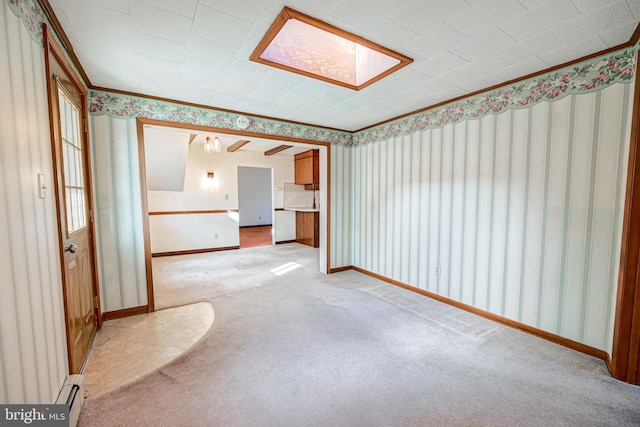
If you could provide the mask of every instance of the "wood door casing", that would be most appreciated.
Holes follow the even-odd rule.
[[[45,59],[47,71],[47,83],[52,150],[54,191],[56,199],[66,333],[69,368],[71,374],[81,373],[97,330],[101,326],[96,269],[94,231],[92,216],[92,200],[87,121],[87,96],[86,91],[46,26],[43,32],[45,36]]]

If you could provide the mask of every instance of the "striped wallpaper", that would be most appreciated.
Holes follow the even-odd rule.
[[[352,178],[352,157],[353,149],[334,145],[331,149],[332,164],[331,169],[331,197],[330,216],[331,220],[330,241],[330,267],[335,268],[353,265],[352,252],[353,229],[352,224],[353,191]]]
[[[626,171],[633,86],[629,84],[616,84],[598,92],[569,96],[561,100],[458,123],[352,149],[353,200],[353,265],[405,283],[609,352],[611,348]]]
[[[0,6],[0,67],[0,145],[0,403],[51,403],[55,401],[68,372],[56,214],[52,168],[43,48],[33,39],[20,20],[11,11],[5,1]],[[37,177],[40,173],[44,174],[48,189],[46,199],[39,199],[37,187]]]
[[[102,308],[103,312],[113,311],[147,305],[146,281],[140,188],[138,154],[138,146],[135,120],[117,119],[104,115],[90,117],[90,129],[93,159],[92,160],[94,192],[96,210],[95,215],[97,255]]]

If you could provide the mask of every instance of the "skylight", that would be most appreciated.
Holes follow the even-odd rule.
[[[285,7],[265,35],[250,57],[251,60],[353,89],[359,90],[411,63],[412,59],[362,38],[289,8]]]

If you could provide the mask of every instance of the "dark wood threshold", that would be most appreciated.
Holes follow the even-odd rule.
[[[296,242],[295,238],[294,240],[287,240],[281,241],[277,241],[276,244],[283,244],[296,243]]]
[[[388,283],[433,299],[499,323],[522,331],[566,347],[602,360],[606,362],[609,356],[605,351],[577,342],[507,318],[466,304],[404,283],[386,277],[355,266],[353,267],[343,267],[330,270],[333,271],[342,271],[352,269],[361,273]]]
[[[154,257],[161,257],[168,256],[185,255],[196,254],[214,252],[232,250],[240,249],[240,246],[231,246],[227,247],[207,248],[190,250],[178,251],[166,252],[152,253],[151,256]]]
[[[255,225],[239,226],[239,228],[248,228],[265,227],[272,227],[272,224],[264,224],[260,225]]]
[[[102,315],[104,321],[136,315],[149,313],[150,311],[148,305],[143,305],[145,306],[141,306],[124,309],[113,311],[108,312],[104,312]]]
[[[352,270],[355,268],[352,266],[345,266],[343,267],[332,268],[329,270],[329,274],[332,274],[350,270]]]

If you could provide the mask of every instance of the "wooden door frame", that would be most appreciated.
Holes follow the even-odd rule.
[[[205,126],[137,117],[136,122],[136,131],[138,143],[138,150],[139,172],[143,226],[143,233],[147,290],[147,313],[155,310],[151,254],[148,198],[147,194],[144,125],[152,125],[171,128],[185,129],[208,132],[217,132],[225,134],[296,142],[316,146],[326,147],[327,158],[326,167],[327,180],[326,199],[326,263],[325,274],[331,274],[331,253],[330,249],[331,245],[330,237],[331,231],[331,144],[326,142],[306,140],[293,137],[283,137],[275,135],[267,135],[258,133]]]
[[[638,283],[640,276],[640,79],[636,74],[631,126],[625,202],[623,214],[622,233],[614,332],[612,353],[608,365],[612,376],[623,381],[635,384],[640,384],[640,287]]]
[[[54,116],[56,99],[53,92],[55,88],[52,83],[53,77],[49,55],[53,55],[57,61],[71,78],[80,91],[82,97],[81,108],[82,120],[85,125],[81,125],[81,134],[85,145],[85,149],[83,154],[86,167],[85,175],[87,198],[86,202],[90,212],[94,212],[90,143],[87,124],[88,120],[88,97],[86,88],[67,59],[47,25],[43,23],[43,38],[47,85],[47,94],[52,155],[52,166],[53,184],[56,206],[58,245],[61,273],[67,343],[68,365],[71,373],[71,344],[69,338],[69,332],[67,293],[67,280],[64,260],[65,256],[63,247],[65,239],[62,232],[61,203],[60,185],[62,185],[63,179],[59,172],[59,167],[56,149],[56,139],[57,131],[56,122],[58,118]],[[92,291],[94,299],[94,312],[96,316],[96,326],[97,330],[101,329],[103,321],[100,305],[97,258],[95,236],[95,226],[92,214],[87,224],[90,233],[89,240],[91,247],[91,263],[93,270],[93,282]]]

